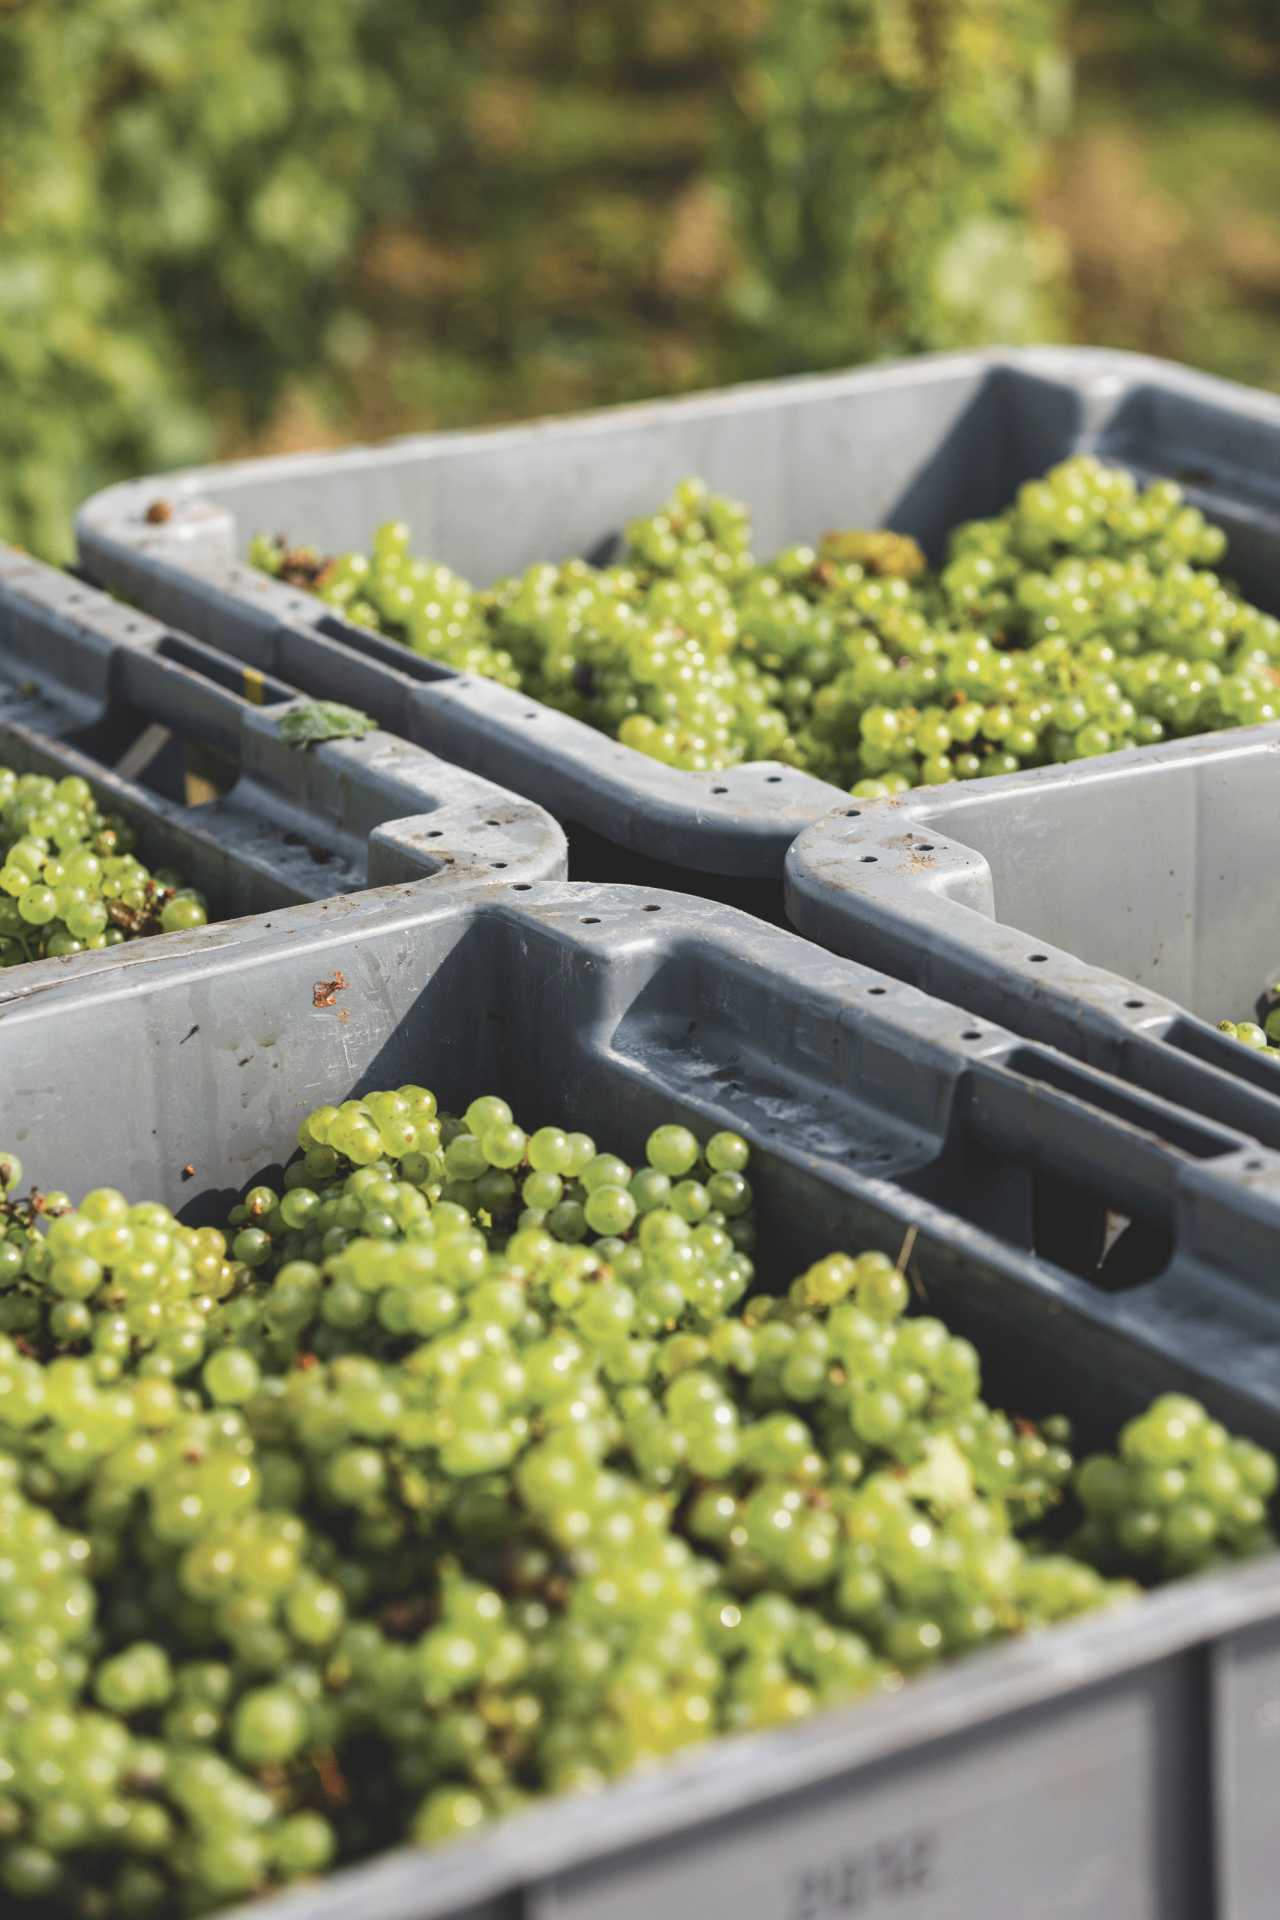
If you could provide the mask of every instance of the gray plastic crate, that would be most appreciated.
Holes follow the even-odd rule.
[[[1264,607],[1280,605],[1280,399],[1143,356],[1088,349],[992,350],[759,385],[505,429],[422,436],[371,449],[259,460],[127,483],[93,497],[78,516],[79,551],[88,573],[153,611],[311,692],[361,705],[384,725],[538,800],[569,825],[575,876],[689,885],[779,918],[782,857],[797,832],[838,802],[839,790],[786,767],[757,762],[710,776],[671,770],[524,696],[432,663],[349,622],[311,595],[268,579],[243,560],[253,533],[280,531],[331,550],[361,545],[388,518],[407,521],[417,549],[484,583],[541,559],[606,553],[628,519],[651,510],[690,472],[750,503],[762,551],[842,526],[889,524],[918,537],[935,556],[955,523],[1003,508],[1021,481],[1075,451],[1091,450],[1145,475],[1172,475],[1230,534],[1229,569]]]
[[[1268,883],[1280,830],[1280,727],[1268,726],[985,781],[914,791],[893,801],[847,803],[798,837],[786,860],[787,914],[801,931],[824,944],[1168,1098],[1193,1112],[1243,1129],[1273,1147],[1280,1146],[1280,1063],[1215,1030],[1218,1017],[1251,1018],[1280,972],[1280,911]]]
[[[152,865],[172,865],[207,896],[213,916],[256,914],[291,904],[416,877],[430,885],[562,878],[568,858],[564,835],[544,810],[385,732],[298,750],[278,737],[279,720],[298,699],[294,691],[19,553],[0,547],[0,760],[24,771],[81,775],[132,824]],[[202,774],[213,774],[203,805],[186,804],[190,753]]]
[[[1028,1414],[1067,1410],[1086,1439],[1102,1437],[1157,1389],[1186,1385],[1265,1441],[1280,1438],[1280,1307],[1273,1284],[1280,1156],[1246,1148],[1078,1066],[715,904],[625,888],[517,885],[450,900],[412,891],[292,910],[288,931],[252,941],[235,925],[179,935],[145,967],[132,947],[115,967],[92,955],[76,979],[46,962],[27,971],[39,991],[0,995],[0,1082],[7,1090],[5,1131],[35,1180],[75,1188],[103,1179],[208,1219],[275,1161],[312,1105],[413,1077],[455,1105],[481,1088],[504,1091],[528,1124],[568,1118],[634,1155],[651,1125],[678,1112],[701,1129],[732,1125],[753,1140],[763,1272],[784,1277],[832,1246],[899,1248],[917,1230],[910,1270],[926,1304],[979,1341],[994,1401]],[[786,1730],[726,1741],[586,1802],[554,1803],[432,1857],[401,1851],[271,1906],[283,1920],[650,1920],[655,1912],[739,1920],[832,1920],[856,1912],[961,1920],[1021,1915],[1137,1920],[1268,1920],[1274,1911],[1274,1811],[1280,1781],[1280,1556],[1173,1588],[1132,1608],[994,1650],[880,1700]],[[1168,1238],[1164,1269],[1139,1289],[1113,1296],[1033,1252],[1036,1187],[1046,1177],[1076,1182],[1081,1206],[1149,1218]],[[315,1006],[312,984],[343,972],[338,1006]]]

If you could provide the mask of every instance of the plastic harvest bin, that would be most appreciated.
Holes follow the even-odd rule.
[[[291,688],[241,666],[61,573],[0,548],[0,761],[23,770],[88,778],[108,807],[128,817],[151,864],[172,865],[207,896],[212,917],[261,913],[290,904],[413,877],[432,885],[563,877],[567,855],[563,832],[543,810],[405,741],[380,733],[299,750],[279,738],[278,723],[297,697]],[[203,805],[187,805],[187,777],[193,764],[205,778]],[[149,955],[169,935],[143,942]]]
[[[840,791],[789,768],[759,762],[704,776],[670,769],[525,696],[424,660],[245,564],[250,537],[279,530],[330,551],[362,545],[385,519],[405,520],[416,550],[484,583],[543,559],[607,554],[628,519],[651,511],[691,472],[750,503],[760,552],[841,526],[891,525],[919,537],[936,558],[956,523],[1004,508],[1020,482],[1073,452],[1089,449],[1145,475],[1174,475],[1231,536],[1228,570],[1260,604],[1275,609],[1280,588],[1280,399],[1139,355],[1084,349],[998,349],[741,388],[505,429],[423,436],[372,449],[258,460],[126,483],[91,498],[78,516],[80,555],[88,573],[154,612],[305,689],[362,706],[384,725],[541,802],[569,825],[574,875],[689,887],[779,918],[782,859],[794,834],[839,802]]]
[[[1249,1018],[1280,973],[1280,913],[1268,883],[1280,828],[1280,727],[1273,725],[985,781],[918,790],[890,802],[849,802],[800,836],[787,857],[787,910],[796,927],[818,941],[1178,1102],[1192,1111],[1242,1128],[1280,1147],[1280,1063],[1215,1030],[1217,1017]]]
[[[74,978],[46,962],[27,970],[41,991],[0,996],[0,1083],[6,1090],[6,1133],[39,1183],[108,1181],[209,1219],[284,1150],[307,1109],[359,1090],[418,1079],[454,1106],[481,1088],[504,1091],[526,1124],[571,1119],[632,1156],[653,1124],[678,1113],[703,1130],[730,1124],[753,1141],[763,1274],[786,1278],[821,1250],[876,1245],[893,1252],[917,1229],[909,1269],[928,1305],[980,1342],[992,1399],[1016,1412],[1069,1411],[1086,1441],[1102,1436],[1158,1388],[1186,1384],[1266,1440],[1280,1437],[1280,1311],[1266,1254],[1275,1247],[1278,1157],[1190,1133],[1171,1146],[1158,1103],[1133,1097],[1117,1112],[1111,1083],[1048,1052],[968,1025],[963,1014],[717,905],[639,890],[559,885],[430,898],[422,891],[293,909],[265,939],[230,926],[177,935],[152,963],[92,955]],[[1280,1787],[1280,1556],[1175,1587],[1136,1606],[991,1651],[883,1699],[789,1729],[727,1741],[589,1801],[554,1803],[432,1857],[401,1851],[266,1908],[282,1920],[650,1920],[654,1912],[738,1920],[821,1920],[856,1912],[961,1920],[1018,1914],[1122,1920],[1260,1920],[1274,1911],[1274,1808]],[[1113,1211],[1149,1210],[1169,1229],[1168,1268],[1141,1290],[1112,1297],[1031,1252],[1035,1185],[1047,1165]],[[339,1008],[315,1005],[312,984],[343,971]]]

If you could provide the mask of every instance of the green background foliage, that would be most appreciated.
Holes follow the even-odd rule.
[[[1273,245],[1260,240],[1276,157],[1263,164],[1275,62],[1259,52],[1263,0],[1171,0],[1093,12],[1062,0],[527,0],[0,0],[0,534],[62,557],[75,503],[107,479],[254,447],[285,447],[554,409],[983,341],[1088,336],[1176,352],[1258,379],[1275,379]],[[1255,158],[1257,233],[1230,259],[1196,248],[1198,203],[1206,228],[1240,180],[1226,114]],[[1119,172],[1128,206],[1096,206],[1117,125],[1129,140]],[[1191,269],[1202,291],[1197,324],[1159,286]],[[1139,268],[1126,271],[1121,233],[1130,214]],[[1072,64],[1088,80],[1070,130]]]

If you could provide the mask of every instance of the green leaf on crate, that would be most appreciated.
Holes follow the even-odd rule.
[[[359,738],[376,729],[375,721],[357,709],[336,702],[309,702],[294,706],[281,718],[278,729],[281,738],[291,747],[304,748],[335,739]]]

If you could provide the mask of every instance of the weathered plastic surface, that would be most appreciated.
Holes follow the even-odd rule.
[[[127,483],[93,497],[78,516],[79,549],[88,572],[145,607],[309,691],[361,705],[382,724],[542,802],[570,826],[578,875],[619,879],[700,874],[699,892],[719,892],[776,915],[783,855],[797,832],[839,802],[838,790],[789,768],[758,762],[708,776],[669,769],[522,695],[421,659],[342,618],[311,595],[268,579],[243,559],[253,533],[279,531],[329,550],[361,545],[385,519],[405,520],[418,550],[483,583],[542,559],[607,553],[628,519],[652,510],[680,478],[694,473],[751,504],[760,551],[815,537],[831,526],[888,524],[915,535],[937,556],[954,524],[1004,507],[1021,481],[1075,451],[1091,450],[1145,475],[1172,475],[1230,534],[1229,570],[1264,607],[1280,605],[1280,399],[1143,356],[1087,349],[996,349],[746,387],[505,429],[414,437],[371,449],[259,460]],[[629,865],[610,860],[600,840],[628,850]]]
[[[412,890],[293,909],[286,932],[254,940],[234,924],[175,936],[156,960],[89,958],[75,979],[42,962],[0,996],[0,1072],[7,1135],[35,1181],[81,1188],[92,1179],[169,1201],[191,1219],[215,1218],[315,1104],[413,1078],[455,1105],[481,1089],[505,1092],[527,1124],[571,1119],[632,1156],[652,1124],[679,1112],[702,1130],[730,1124],[753,1140],[763,1273],[783,1276],[832,1246],[899,1248],[915,1228],[910,1270],[926,1303],[980,1343],[991,1397],[1018,1413],[1070,1412],[1088,1445],[1162,1387],[1187,1386],[1264,1440],[1280,1438],[1280,1308],[1273,1281],[1280,1159],[1181,1117],[1074,1064],[720,906],[636,888],[500,887],[449,901]],[[271,1906],[282,1920],[635,1920],[705,1914],[712,1920],[843,1920],[846,1914],[933,1919],[1269,1920],[1274,1913],[1274,1814],[1280,1783],[1280,1558],[1175,1587],[1137,1606],[988,1653],[885,1699],[793,1728],[725,1742],[589,1801],[549,1805],[433,1857],[400,1852]],[[1145,1220],[1168,1240],[1163,1271],[1116,1295],[1032,1252],[1037,1190],[1046,1178],[1073,1184],[1079,1204]],[[343,973],[335,1005],[316,1006],[313,987]]]
[[[28,771],[83,775],[134,825],[152,865],[172,865],[207,896],[214,916],[255,913],[328,895],[417,877],[430,884],[480,883],[505,877],[532,880],[562,878],[568,856],[562,830],[543,810],[411,744],[380,732],[300,750],[278,737],[279,720],[298,698],[293,689],[224,657],[23,554],[0,547],[0,760]],[[218,776],[204,805],[186,804],[186,751],[194,747],[200,771]]]
[[[787,915],[805,935],[1037,1040],[1053,1045],[1197,1112],[1280,1147],[1280,1063],[1215,1030],[1218,1017],[1253,1018],[1280,975],[1280,914],[1270,880],[1280,829],[1280,727],[1275,724],[995,779],[917,790],[888,802],[847,802],[798,838],[786,860]]]

